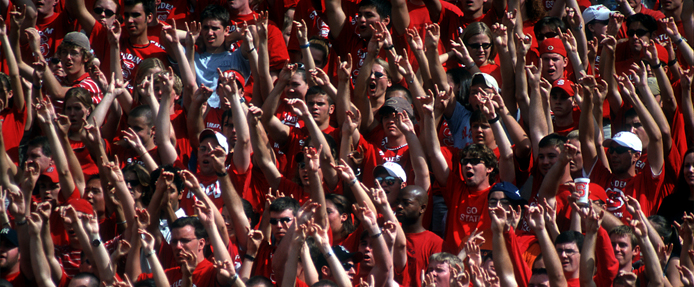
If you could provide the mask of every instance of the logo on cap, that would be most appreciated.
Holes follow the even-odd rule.
[[[55,167],[54,166],[50,166],[46,171],[48,173],[49,173],[53,172]]]
[[[557,81],[557,85],[564,85],[564,81],[565,80],[561,79]]]
[[[553,49],[554,51],[554,47],[552,46],[548,46],[547,49],[548,50],[552,51]]]
[[[9,228],[2,228],[4,229],[0,230],[0,234],[8,234],[10,230]]]

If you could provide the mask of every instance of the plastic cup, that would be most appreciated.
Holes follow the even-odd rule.
[[[581,204],[585,204],[584,205],[589,203],[589,187],[590,179],[588,178],[575,178],[574,181],[577,193],[578,193],[579,197],[577,203]]]

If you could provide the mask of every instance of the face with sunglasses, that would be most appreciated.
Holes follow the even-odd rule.
[[[285,236],[289,228],[292,224],[295,219],[294,215],[291,209],[287,209],[281,212],[270,211],[270,222],[272,235],[279,241]]]
[[[643,47],[643,43],[650,43],[652,33],[648,31],[644,25],[640,22],[634,22],[629,25],[627,32],[627,36],[629,40],[629,45],[634,52],[640,52]]]
[[[375,62],[372,67],[371,74],[368,80],[368,85],[367,92],[370,97],[375,97],[377,98],[385,95],[386,89],[391,86],[391,82],[383,66]]]
[[[622,146],[617,143],[613,141],[608,145],[607,152],[608,161],[613,174],[621,174],[628,173],[632,167],[640,157],[641,153],[635,151],[628,147]]]
[[[491,168],[487,168],[485,161],[481,158],[466,155],[461,161],[461,166],[463,170],[463,177],[468,187],[481,187],[485,185],[489,184],[489,175],[494,170]]]
[[[493,45],[489,37],[485,34],[478,34],[469,38],[466,42],[466,47],[471,57],[477,66],[481,66],[486,65],[490,55]]]
[[[142,195],[143,195],[141,183],[135,173],[131,171],[128,171],[123,174],[126,185],[128,188],[132,196],[134,201],[137,202],[142,200]]]
[[[110,0],[98,0],[94,5],[93,13],[94,13],[95,20],[100,21],[105,20],[107,25],[111,26],[116,18],[116,15],[118,7],[114,1]]]

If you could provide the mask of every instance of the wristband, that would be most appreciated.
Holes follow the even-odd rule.
[[[255,49],[256,51],[256,47],[252,47],[254,48],[249,49],[248,53],[253,52]]]
[[[377,238],[382,235],[382,232],[379,232],[379,233],[372,235],[370,235],[370,237],[375,239],[376,238]]]
[[[301,49],[309,48],[310,46],[310,45],[308,42],[307,44],[301,45],[300,46]]]
[[[677,59],[674,59],[670,61],[666,64],[669,66],[673,66],[678,63]]]
[[[27,220],[25,219],[21,221],[17,221],[15,222],[16,226],[20,226],[25,225],[27,224]]]
[[[677,46],[678,45],[684,41],[685,41],[687,40],[683,38],[685,37],[680,37],[679,39],[673,42],[673,44]]]
[[[386,50],[391,50],[395,48],[395,47],[396,46],[393,45],[385,47]]]
[[[650,64],[649,64],[652,69],[656,69],[662,66],[662,62],[658,61],[658,63],[654,65]]]
[[[148,258],[154,254],[155,254],[155,251],[154,250],[150,251],[149,253],[147,253],[145,257]]]
[[[497,116],[495,118],[488,120],[488,124],[493,124],[499,121],[500,117],[497,113]]]
[[[41,85],[38,85],[32,84],[33,89],[37,89],[40,90],[42,88]]]
[[[349,186],[352,186],[356,184],[358,180],[357,180],[356,176],[354,179],[350,181]]]
[[[231,282],[230,285],[232,285],[232,287],[238,278],[238,274],[233,274],[235,275],[231,278]]]
[[[475,67],[476,65],[474,61],[469,65],[465,65],[464,68],[466,69],[470,69]]]
[[[334,255],[334,252],[332,251],[332,247],[325,255],[324,253],[324,256],[326,259],[329,258]]]
[[[244,259],[248,259],[250,261],[255,261],[255,257],[248,254],[245,254],[244,257]]]
[[[120,222],[116,223],[118,224],[124,224],[128,222],[126,221],[122,221]]]
[[[228,173],[226,172],[221,173],[217,172],[216,171],[216,175],[219,177],[224,177],[228,175]]]

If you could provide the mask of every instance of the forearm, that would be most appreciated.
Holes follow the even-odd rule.
[[[61,193],[65,199],[69,198],[74,190],[75,186],[65,153],[56,131],[51,119],[49,119],[50,122],[40,124],[43,131],[48,139],[50,148],[53,152],[53,160],[55,164],[55,167],[59,175],[59,179],[61,188]]]
[[[361,119],[360,131],[365,132],[372,128],[372,125],[375,119],[372,110],[372,106],[367,94],[367,83],[370,76],[370,72],[365,72],[358,74],[356,82],[354,82],[355,87],[352,101],[361,114],[362,121]],[[371,53],[367,53],[366,59],[365,59],[360,71],[371,71],[376,56]]]
[[[165,92],[161,99],[161,104],[159,108],[159,111],[156,117],[155,126],[158,135],[154,138],[157,145],[159,154],[163,165],[172,164],[176,161],[177,155],[176,149],[171,142],[171,129],[170,110],[173,103],[169,95]]]
[[[683,115],[684,122],[685,128],[688,134],[692,134],[694,131],[694,107],[692,103],[691,92],[692,94],[691,87],[692,86],[682,85],[682,97],[681,95],[682,100],[681,111]],[[687,144],[688,142],[688,146],[694,146],[694,137],[688,137]]]
[[[294,287],[296,283],[298,258],[301,248],[301,242],[296,241],[292,241],[291,247],[288,252],[287,259],[284,264],[284,267],[282,281],[282,287]],[[294,240],[294,238],[286,238],[290,240]]]
[[[32,236],[29,241],[32,252],[30,252],[30,258],[32,269],[34,271],[36,283],[40,286],[47,287],[51,287],[55,286],[51,278],[51,271],[48,267],[48,262],[46,257],[43,251],[42,242],[43,241],[40,236]]]
[[[67,135],[65,135],[59,138],[64,152],[67,159],[69,169],[71,173],[75,185],[80,193],[81,197],[84,193],[86,184],[83,171],[80,163],[74,152],[74,151],[70,145],[69,139]]]
[[[166,287],[170,286],[169,281],[160,262],[159,261],[153,250],[152,252],[145,255],[149,264],[150,268],[152,272],[153,278],[157,287]],[[138,257],[139,260],[139,256]]]
[[[428,190],[430,186],[429,168],[426,161],[426,157],[422,145],[414,132],[406,133],[406,139],[408,144],[408,148],[410,155],[410,160],[412,167],[415,172],[415,185],[422,187],[424,190]]]
[[[516,102],[521,113],[521,117],[528,120],[524,120],[526,123],[529,122],[529,112],[530,99],[528,93],[528,85],[527,78],[525,70],[525,55],[518,55],[516,64],[515,69],[515,96]]]
[[[246,173],[250,165],[250,159],[252,151],[248,123],[246,119],[247,110],[244,108],[244,104],[240,102],[240,98],[237,96],[232,96],[231,105],[232,115],[234,123],[234,127],[236,132],[236,140],[234,148],[233,158],[236,168],[239,173]]]
[[[596,264],[595,255],[595,247],[597,239],[597,235],[594,231],[590,231],[586,233],[583,244],[583,247],[581,251],[580,264],[580,278],[581,286],[590,287],[595,287],[596,285],[593,279]]]
[[[511,182],[515,182],[515,168],[513,156],[513,151],[511,147],[511,144],[502,126],[500,121],[497,119],[491,126],[496,142],[497,146],[499,150],[499,173],[501,180]],[[497,112],[497,118],[502,116]]]
[[[566,286],[566,279],[563,271],[562,264],[558,255],[556,251],[555,247],[544,227],[540,229],[536,229],[535,232],[540,246],[550,282],[550,286],[554,286],[558,287],[562,286]]]
[[[659,261],[656,250],[651,243],[647,234],[643,236],[637,236],[638,241],[642,251],[644,264],[648,278],[648,286],[663,286],[663,275],[662,268]]]
[[[512,263],[505,241],[503,234],[498,232],[493,232],[492,240],[494,253],[492,253],[492,257],[497,275],[499,278],[499,282],[501,287],[514,287],[518,286],[514,273]]]
[[[428,62],[432,80],[433,83],[438,86],[439,90],[448,91],[449,87],[446,74],[441,62],[439,58],[438,50],[436,46],[427,46],[425,54]]]
[[[426,111],[423,117],[422,139],[424,143],[423,146],[427,148],[427,153],[431,163],[431,167],[436,180],[439,185],[446,186],[449,174],[449,169],[448,164],[442,153],[439,141],[436,132],[437,130],[434,124],[434,114]]]
[[[235,235],[238,245],[245,248],[248,239],[246,230],[251,229],[250,223],[244,212],[242,201],[237,191],[234,187],[228,175],[218,177],[222,194],[222,198],[228,211],[236,236]]]

